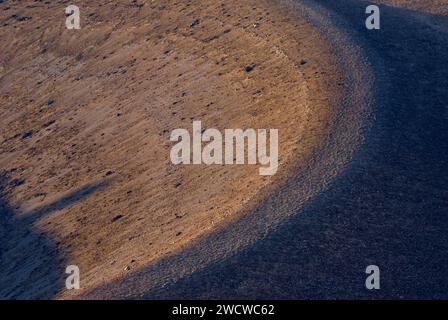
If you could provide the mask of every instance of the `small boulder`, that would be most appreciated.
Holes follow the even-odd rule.
[[[113,171],[110,171],[110,170],[106,172],[105,176],[109,176],[113,174]]]
[[[33,133],[32,131],[27,131],[23,133],[21,138],[24,139],[26,139],[32,137]]]
[[[249,73],[253,71],[256,66],[256,64],[251,64],[253,65],[248,66],[247,65],[244,69],[246,73]]]
[[[193,20],[194,21],[190,24],[190,28],[192,28],[200,24],[200,21],[197,19]]]
[[[114,218],[113,217],[111,221],[112,223],[117,221],[123,218],[124,216],[121,214],[116,215]]]
[[[15,179],[11,182],[13,187],[17,187],[22,185],[26,182],[25,181],[24,179]]]

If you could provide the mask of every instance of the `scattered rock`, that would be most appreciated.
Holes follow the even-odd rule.
[[[16,14],[12,14],[10,17],[10,19],[14,19],[14,20],[22,22],[23,21],[31,20],[32,18],[33,17],[25,16],[20,16]]]
[[[308,62],[307,61],[303,59],[299,61],[299,65],[304,65]]]
[[[256,66],[256,64],[251,64],[253,65],[247,66],[244,68],[245,72],[249,73],[253,71]]]
[[[112,223],[117,221],[123,218],[124,216],[120,214],[116,216],[111,220]]]
[[[136,2],[137,1],[132,1],[134,2],[129,5],[129,6],[133,8],[141,9],[144,5],[144,3],[141,4]]]
[[[33,134],[33,132],[31,131],[27,131],[23,133],[21,138],[24,139],[30,138]]]
[[[50,106],[54,104],[55,102],[55,100],[51,99],[49,99],[47,103],[48,106]]]
[[[190,24],[190,28],[192,28],[200,24],[200,20],[196,19]]]
[[[113,174],[113,171],[110,171],[110,170],[106,172],[105,176],[109,176]]]
[[[24,179],[14,179],[11,183],[13,187],[17,187],[22,185],[26,182],[25,181]]]
[[[126,266],[124,269],[124,271],[130,271],[131,269],[131,267],[130,266]]]
[[[46,197],[47,195],[47,193],[45,192],[38,192],[34,194],[34,197],[37,197],[35,198],[40,197]]]
[[[177,188],[181,186],[182,184],[183,183],[179,182],[175,184],[175,188]]]
[[[176,236],[179,236],[183,233],[180,231],[176,233]]]
[[[50,120],[44,124],[43,127],[46,128],[50,126],[56,122],[55,120]]]
[[[25,17],[20,17],[19,16],[18,21],[25,21],[30,20],[33,18],[29,16],[23,16]]]

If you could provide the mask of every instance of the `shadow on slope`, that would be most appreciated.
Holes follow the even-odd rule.
[[[34,228],[34,223],[45,216],[67,207],[85,197],[104,188],[108,182],[102,182],[88,185],[30,213],[18,215],[10,206],[6,198],[9,180],[5,174],[0,174],[0,233],[1,237],[0,246],[0,299],[48,299],[54,297],[65,285],[65,270],[64,257],[58,252],[58,248],[49,235],[43,234]]]

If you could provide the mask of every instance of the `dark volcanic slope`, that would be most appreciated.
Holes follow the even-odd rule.
[[[201,270],[176,282],[146,293],[145,298],[406,298],[448,298],[448,280],[445,271],[448,260],[448,205],[447,178],[448,131],[446,127],[448,116],[448,35],[444,29],[448,17],[425,13],[419,13],[398,7],[381,6],[382,26],[381,31],[368,31],[364,26],[364,12],[369,2],[344,0],[337,1],[298,1],[295,8],[317,26],[332,44],[344,71],[349,74],[358,67],[345,50],[361,50],[370,63],[375,77],[375,120],[364,143],[349,165],[327,190],[302,209],[281,207],[277,210],[289,210],[295,214],[273,232],[230,257],[206,266]],[[113,284],[96,292],[97,297],[112,295],[136,296],[131,287],[142,285],[154,270],[139,273],[132,281]],[[364,287],[366,265],[375,264],[381,267],[381,291],[369,292]],[[294,195],[294,187],[300,186],[299,174],[275,195],[286,199]],[[184,254],[160,264],[158,268],[182,267]],[[347,36],[360,47],[350,49],[343,36]]]

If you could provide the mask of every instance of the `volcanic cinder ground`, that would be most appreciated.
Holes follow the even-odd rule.
[[[448,298],[448,279],[445,272],[448,261],[448,129],[448,0],[427,1],[288,0],[100,1],[4,1],[0,3],[0,299],[117,299],[121,298],[174,299],[268,298],[273,299],[334,298]],[[177,128],[191,129],[193,121],[200,120],[205,128],[278,128],[280,165],[275,176],[260,176],[257,165],[173,165],[170,160],[170,133]],[[373,264],[381,268],[381,290],[369,291],[365,289],[366,267]],[[65,7],[75,3],[81,11],[81,30],[68,30],[65,25]],[[381,9],[381,30],[367,30],[365,8],[375,2]],[[68,291],[65,287],[67,265],[79,265],[82,289]]]

